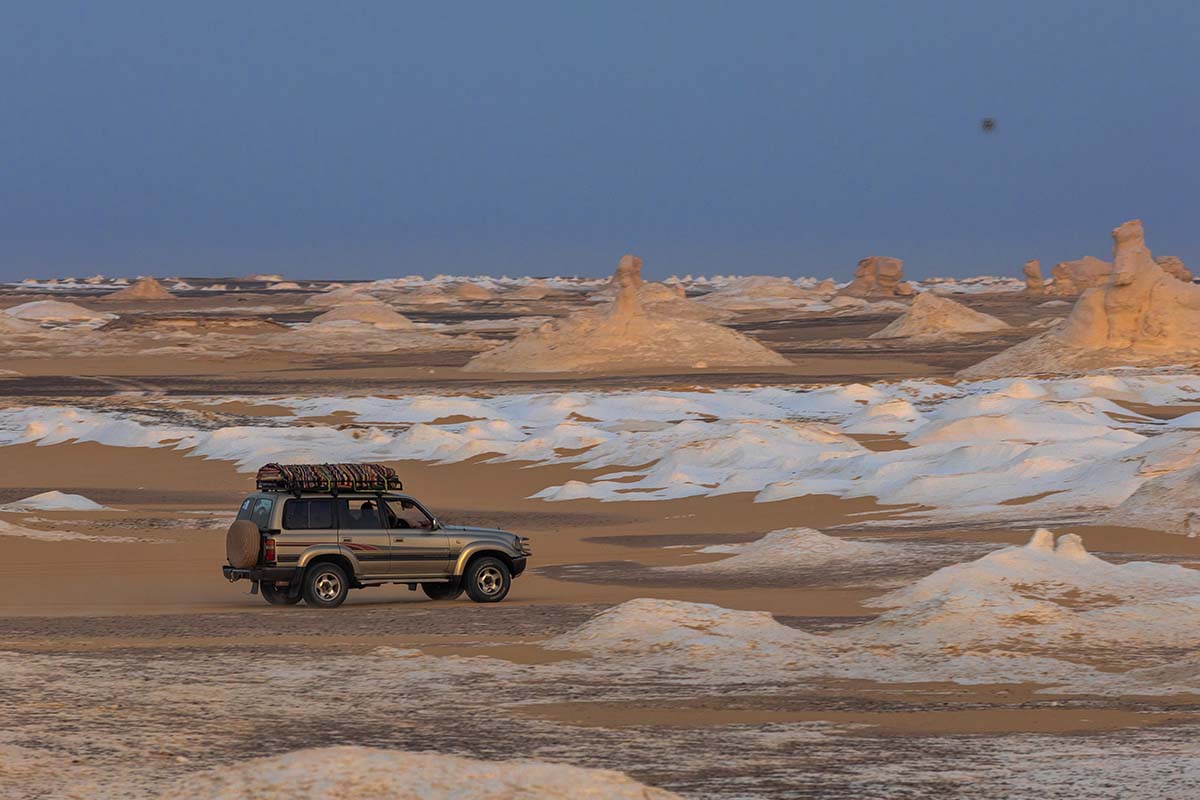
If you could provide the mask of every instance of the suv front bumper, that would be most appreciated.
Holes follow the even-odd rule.
[[[284,581],[291,582],[296,577],[297,569],[292,567],[270,567],[236,568],[225,565],[222,569],[224,577],[231,582],[244,579],[254,581]]]

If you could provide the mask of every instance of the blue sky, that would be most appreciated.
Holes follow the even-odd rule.
[[[78,274],[230,275],[280,271],[294,277],[375,277],[415,273],[603,274],[628,250],[644,256],[648,274],[737,272],[848,277],[857,259],[874,253],[904,257],[909,276],[1018,273],[1023,260],[1039,256],[1045,265],[1086,254],[1108,255],[1110,228],[1131,217],[1145,220],[1151,249],[1200,267],[1200,161],[1196,156],[1200,114],[1200,4],[1153,2],[648,2],[278,2],[132,3],[0,3],[0,278]],[[998,121],[990,136],[978,127],[985,115]]]

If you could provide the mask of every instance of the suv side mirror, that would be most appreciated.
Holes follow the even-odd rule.
[[[432,530],[438,530],[442,528],[442,524],[439,518],[433,516],[432,521]]]

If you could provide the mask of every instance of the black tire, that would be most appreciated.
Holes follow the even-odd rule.
[[[464,587],[461,580],[454,579],[447,583],[422,583],[421,588],[428,598],[435,601],[452,600],[456,599],[462,595],[464,591]]]
[[[471,600],[481,603],[492,603],[502,601],[511,589],[511,573],[506,564],[496,557],[481,557],[471,562],[464,577],[466,591]]]
[[[272,583],[262,582],[260,585],[260,592],[266,602],[272,605],[295,605],[302,599],[299,593],[294,597],[289,596],[291,586],[277,586]]]
[[[343,569],[334,563],[321,563],[306,569],[303,586],[303,596],[307,605],[322,608],[336,608],[344,602],[349,590],[349,582]]]

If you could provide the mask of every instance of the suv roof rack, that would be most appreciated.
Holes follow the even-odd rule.
[[[259,491],[289,492],[295,494],[305,493],[378,492],[402,490],[403,486],[394,469],[382,464],[366,463],[310,464],[287,465],[270,462],[259,469],[256,478],[256,486]]]

